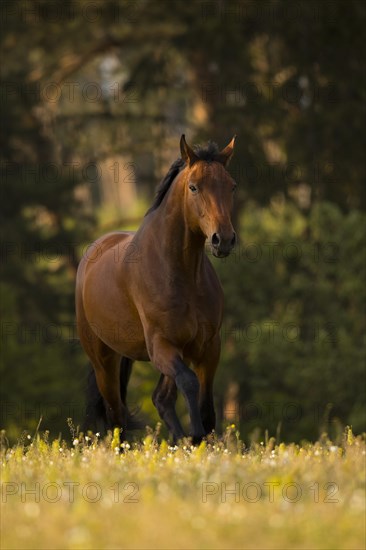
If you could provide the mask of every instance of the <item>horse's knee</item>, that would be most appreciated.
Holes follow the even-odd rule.
[[[176,399],[171,395],[163,391],[159,388],[154,390],[152,397],[152,401],[160,416],[163,417],[164,413],[167,409],[175,406]]]
[[[195,373],[187,367],[184,368],[177,373],[175,380],[177,386],[179,390],[186,395],[196,397],[199,391],[199,381]]]
[[[158,410],[159,414],[162,407],[162,402],[161,395],[158,389],[155,389],[152,395],[152,401],[156,409]]]

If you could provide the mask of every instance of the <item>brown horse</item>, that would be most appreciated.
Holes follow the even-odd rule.
[[[88,403],[86,423],[96,422],[98,409],[109,428],[116,426],[125,430],[128,426],[129,415],[126,404],[126,390],[133,360],[150,361],[162,374],[151,399],[176,441],[185,436],[175,410],[178,389],[184,395],[190,415],[192,440],[196,443],[215,428],[215,415],[213,399],[213,382],[220,355],[220,330],[223,308],[223,292],[216,274],[205,252],[205,242],[208,238],[214,257],[226,257],[234,247],[236,237],[230,217],[236,184],[225,168],[233,153],[235,138],[221,151],[212,142],[206,147],[189,148],[183,135],[180,142],[181,158],[174,162],[158,189],[155,201],[137,232],[113,232],[102,237],[93,244],[92,250],[82,258],[78,269],[76,287],[76,302],[78,333],[83,347],[92,362],[97,388],[96,399]]]

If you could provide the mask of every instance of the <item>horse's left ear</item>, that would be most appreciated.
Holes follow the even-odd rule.
[[[236,135],[234,135],[234,136],[230,142],[219,154],[219,161],[226,167],[233,156],[235,143],[236,139]]]
[[[198,158],[190,146],[186,143],[185,136],[186,135],[182,134],[180,142],[181,158],[190,166],[192,166],[198,159]]]

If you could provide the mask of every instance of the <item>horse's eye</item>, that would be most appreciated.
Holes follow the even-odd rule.
[[[192,184],[189,185],[189,189],[190,189],[192,193],[197,193],[198,190],[197,187]]]
[[[232,188],[232,192],[235,192],[237,188],[237,184],[235,183]]]

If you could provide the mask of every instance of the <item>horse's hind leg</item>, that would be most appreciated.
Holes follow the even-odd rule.
[[[102,343],[104,347],[102,360],[94,361],[94,367],[98,388],[104,400],[106,409],[107,421],[110,428],[119,427],[126,430],[127,422],[127,410],[126,405],[122,402],[120,388],[120,363],[121,359],[119,355]]]
[[[121,387],[120,372],[121,356],[111,349],[102,341],[95,336],[84,348],[91,360],[95,374],[96,382],[99,391],[104,401],[107,428],[121,427],[125,430],[127,423],[127,408],[121,397]]]
[[[89,357],[92,363],[94,370],[98,389],[104,400],[107,423],[109,428],[118,427],[126,429],[127,419],[127,409],[121,398],[120,377],[120,372],[121,356],[105,344],[97,335],[90,325],[85,315],[84,309],[81,297],[81,292],[78,292],[76,302],[78,332],[82,346]],[[91,410],[88,415],[92,417]],[[128,378],[127,376],[126,386],[127,387]]]
[[[161,418],[166,424],[169,430],[173,435],[175,441],[184,438],[184,433],[182,427],[176,413],[175,406],[177,398],[177,388],[173,379],[163,374],[161,374],[158,384],[153,393],[152,399],[155,406],[156,407]]]
[[[86,433],[89,429],[96,433],[100,429],[104,430],[106,425],[106,412],[103,398],[100,393],[97,383],[94,369],[91,369],[88,375],[86,393],[86,404],[85,417],[82,426],[82,431]]]

